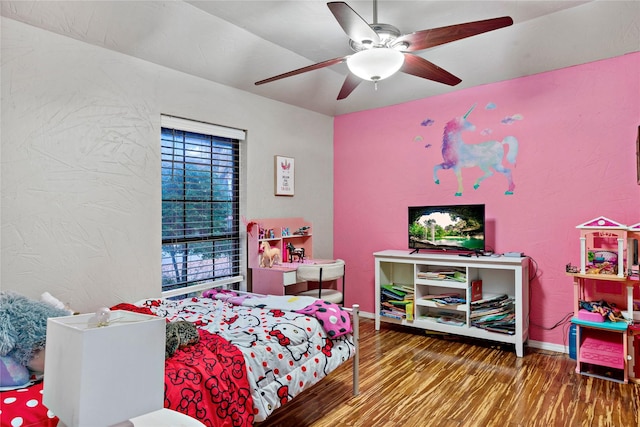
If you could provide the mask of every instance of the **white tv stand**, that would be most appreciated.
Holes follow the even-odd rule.
[[[379,331],[381,321],[389,322],[419,328],[501,342],[514,344],[517,357],[524,357],[524,344],[528,338],[529,292],[529,257],[462,256],[446,254],[420,253],[398,250],[387,250],[374,253],[375,261],[375,296],[376,300],[375,327]],[[488,331],[471,325],[471,283],[478,280],[482,280],[482,298],[485,299],[495,295],[504,294],[514,298],[515,314],[515,333],[511,335],[506,333]],[[381,285],[404,285],[409,289],[413,288],[415,301],[412,313],[404,318],[395,318],[381,315]],[[422,298],[422,296],[454,292],[466,297],[467,303],[445,308],[463,319],[460,325],[441,323],[427,317],[435,310],[442,310],[443,306],[438,306]],[[462,272],[467,276],[462,281],[446,280],[435,280],[424,277],[426,273],[444,271],[451,270]]]

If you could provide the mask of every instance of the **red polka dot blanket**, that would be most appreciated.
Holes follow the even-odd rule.
[[[351,333],[332,339],[316,318],[309,314],[272,308],[237,306],[221,300],[205,298],[190,298],[181,300],[148,300],[137,305],[149,309],[153,313],[171,321],[184,320],[194,323],[202,330],[223,338],[242,354],[250,390],[247,396],[241,393],[240,397],[229,396],[220,388],[210,391],[203,382],[202,395],[214,394],[220,403],[220,413],[224,414],[227,406],[238,398],[244,407],[252,401],[253,422],[263,421],[270,414],[305,389],[319,381],[356,353]],[[182,408],[190,405],[197,409],[197,390],[191,389],[182,393],[182,404],[172,408],[184,413]],[[241,371],[241,362],[234,358],[236,362],[223,378],[232,378]],[[180,374],[186,378],[194,374],[186,368]],[[195,416],[206,424],[208,420]],[[198,355],[194,354],[192,360],[198,359]],[[209,384],[219,381],[212,379]]]
[[[13,390],[3,391],[0,394],[0,423],[2,427],[56,427],[58,423],[58,418],[42,404],[42,397],[43,383],[40,381],[30,386]]]

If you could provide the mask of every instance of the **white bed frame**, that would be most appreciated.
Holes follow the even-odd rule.
[[[351,308],[343,307],[343,309],[351,313],[352,317],[353,337],[355,349],[355,353],[353,358],[352,367],[352,376],[353,392],[353,396],[357,396],[359,393],[359,326],[359,304],[354,304]]]

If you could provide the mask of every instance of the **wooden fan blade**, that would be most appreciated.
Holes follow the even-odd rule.
[[[404,53],[405,59],[404,63],[400,70],[405,73],[431,80],[452,86],[454,86],[460,83],[461,79],[423,58],[410,53]]]
[[[362,79],[358,77],[352,73],[349,73],[346,78],[337,98],[338,101],[344,99],[351,94],[354,89],[359,85]]]
[[[341,63],[345,61],[347,57],[339,57],[304,67],[285,73],[278,75],[256,82],[255,81],[255,85],[259,85],[271,82],[288,77],[293,76],[310,71],[330,66]]]
[[[369,25],[366,21],[349,6],[343,2],[329,2],[327,5],[342,28],[351,40],[360,43],[372,42],[374,44],[381,43],[378,35]]]
[[[511,17],[502,17],[478,21],[419,31],[401,36],[396,39],[393,44],[396,45],[403,43],[407,43],[408,47],[401,50],[407,52],[411,52],[425,49],[451,42],[494,30],[512,25],[513,21]]]

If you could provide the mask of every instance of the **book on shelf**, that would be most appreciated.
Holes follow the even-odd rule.
[[[396,290],[408,293],[413,293],[414,291],[413,285],[397,284],[391,284],[392,288]]]
[[[492,332],[496,332],[511,335],[515,334],[515,301],[513,297],[510,297],[505,294],[502,294],[476,301],[471,303],[470,317],[472,326]]]
[[[466,273],[461,271],[451,270],[453,271],[418,271],[415,276],[420,279],[439,280],[451,280],[461,282],[466,282]]]
[[[464,326],[466,323],[464,314],[459,314],[446,312],[431,312],[427,314],[420,316],[420,319],[443,324],[454,326]]]
[[[457,295],[453,295],[451,296],[439,297],[428,299],[431,301],[440,306],[454,306],[466,304],[466,299]]]
[[[414,290],[412,285],[408,285],[389,283],[391,284],[381,285],[381,289],[380,314],[389,317],[401,319],[413,320],[414,304]]]
[[[404,300],[388,300],[388,304],[389,303],[394,306],[405,306],[414,302],[413,301],[412,299],[406,299]]]
[[[414,316],[414,304],[412,300],[410,303],[405,306],[406,318],[408,320],[413,320]]]
[[[482,298],[482,280],[478,279],[471,281],[471,300],[472,302],[481,300]]]
[[[448,276],[446,275],[452,275],[456,272],[449,272],[429,271],[420,271],[416,273],[417,278],[423,279],[427,279],[442,280]]]
[[[382,310],[380,313],[381,316],[402,320],[404,317],[401,315],[396,314]]]
[[[399,316],[403,318],[406,316],[406,312],[403,310],[396,310],[388,308],[386,308],[381,310],[381,313],[393,314],[394,315]]]
[[[497,295],[490,297],[474,301],[471,303],[472,309],[478,307],[480,307],[484,305],[499,303],[509,298],[506,294],[499,294],[501,295]]]
[[[471,325],[478,328],[483,329],[494,332],[498,332],[502,333],[513,334],[515,333],[515,319],[508,320],[492,322],[478,322],[472,321]]]
[[[454,296],[458,296],[460,295],[456,292],[450,292],[452,293],[433,294],[425,295],[421,297],[421,299],[428,300],[436,298],[442,298]]]
[[[413,310],[412,306],[408,307],[407,306],[407,310],[398,310],[386,308],[381,308],[380,315],[400,319],[413,320]]]
[[[407,291],[396,289],[393,284],[390,284],[386,285],[381,285],[381,293],[387,296],[394,297],[392,298],[399,299],[403,299],[407,293]]]
[[[485,324],[494,323],[499,323],[504,321],[512,317],[512,313],[504,312],[494,313],[485,315],[478,318],[473,318],[475,323],[487,323]]]
[[[471,308],[471,313],[476,313],[480,315],[489,313],[505,311],[514,311],[515,306],[513,301],[506,301],[502,304],[499,304],[486,307],[476,308]]]
[[[390,310],[403,311],[404,313],[405,309],[404,306],[397,306],[393,304],[389,301],[385,301],[381,302],[381,307],[384,309]]]
[[[465,324],[464,320],[459,319],[459,318],[448,316],[441,316],[436,318],[436,322],[448,325],[457,326],[464,326]]]
[[[497,309],[502,309],[509,308],[513,307],[514,303],[514,299],[509,299],[496,303],[494,303],[481,306],[471,306],[471,310],[474,311],[478,312]]]
[[[477,318],[482,318],[487,316],[494,315],[502,314],[506,312],[506,310],[502,308],[493,308],[495,309],[476,311],[471,311],[470,316],[470,317],[474,319]]]
[[[481,328],[484,329],[488,331],[501,333],[505,334],[514,335],[515,333],[515,325],[513,327],[509,327],[509,328],[505,327],[485,326]]]

